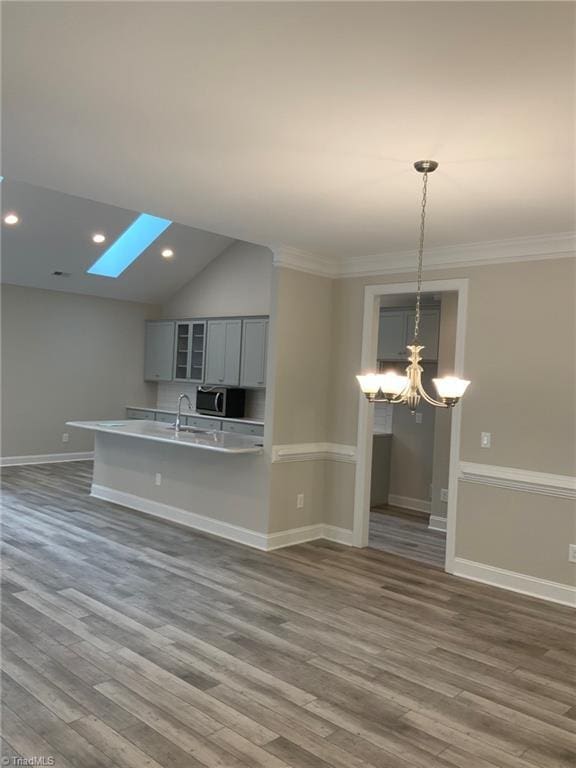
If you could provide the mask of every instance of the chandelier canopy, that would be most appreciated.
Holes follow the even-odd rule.
[[[421,379],[423,369],[420,363],[422,359],[420,352],[425,347],[418,343],[420,325],[422,277],[427,195],[428,174],[436,170],[438,163],[431,160],[414,162],[414,168],[423,175],[423,179],[418,256],[417,281],[414,333],[412,344],[407,346],[409,363],[403,376],[393,371],[363,374],[356,377],[362,390],[369,402],[381,402],[397,404],[406,404],[413,413],[422,399],[431,405],[444,408],[453,407],[463,395],[470,382],[454,376],[448,376],[433,379],[439,399],[432,398],[424,389]]]

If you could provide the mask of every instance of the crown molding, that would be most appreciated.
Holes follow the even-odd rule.
[[[425,249],[425,269],[436,269],[511,263],[516,262],[574,257],[576,253],[576,232],[567,232],[547,235],[471,243]],[[417,257],[417,250],[384,253],[374,255],[345,258],[341,259],[338,277],[353,277],[400,273],[413,270]]]
[[[319,276],[334,278],[340,276],[340,262],[336,259],[311,253],[287,246],[269,246],[273,254],[273,263],[277,266],[281,266]]]
[[[547,235],[470,243],[425,249],[425,269],[445,269],[463,267],[504,264],[517,262],[576,257],[576,232],[566,232]],[[273,261],[276,265],[324,277],[345,278],[407,273],[414,270],[417,254],[416,250],[389,252],[364,256],[332,258],[286,246],[270,246],[273,253]]]

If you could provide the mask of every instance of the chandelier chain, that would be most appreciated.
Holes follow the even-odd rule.
[[[413,343],[416,344],[419,336],[421,295],[423,264],[423,258],[425,231],[426,210],[427,198],[427,193],[428,171],[423,172],[423,184],[421,210],[420,233],[418,256],[417,291],[416,300],[414,336]]]

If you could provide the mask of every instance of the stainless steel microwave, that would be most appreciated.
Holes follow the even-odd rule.
[[[198,387],[196,397],[196,411],[201,414],[224,417],[239,418],[244,417],[245,399],[245,390],[237,388],[205,387]]]

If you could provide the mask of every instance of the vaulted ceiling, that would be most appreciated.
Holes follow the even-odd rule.
[[[415,159],[434,158],[441,166],[431,179],[429,245],[449,245],[573,230],[574,192],[574,4],[558,2],[386,2],[24,3],[3,4],[3,172],[10,178],[138,211],[146,211],[201,229],[263,244],[286,244],[323,255],[351,257],[415,247],[420,180],[410,166]]]
[[[180,224],[173,224],[154,242],[116,279],[89,274],[85,272],[96,260],[129,226],[138,216],[138,212],[112,206],[5,178],[1,185],[2,211],[16,211],[21,221],[15,226],[2,226],[2,282],[31,287],[82,293],[112,298],[156,303],[167,299],[235,241],[229,238]],[[92,240],[93,233],[105,233],[106,243],[95,244]],[[161,250],[168,247],[174,251],[174,257],[169,260],[162,258]]]

